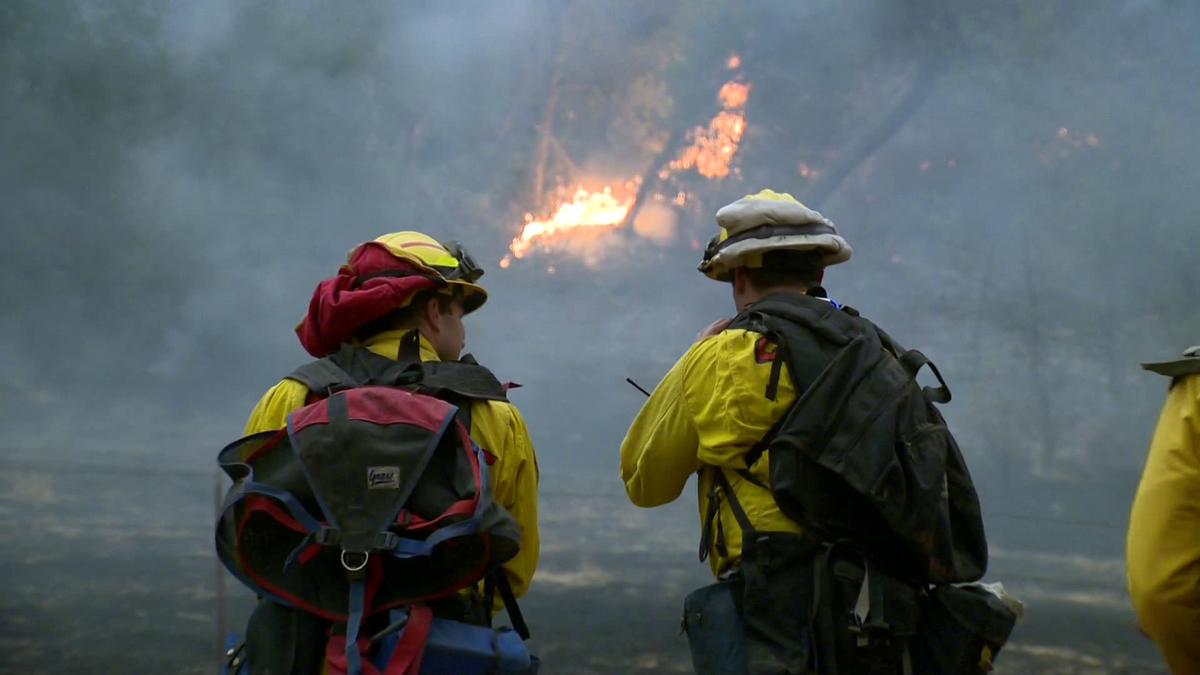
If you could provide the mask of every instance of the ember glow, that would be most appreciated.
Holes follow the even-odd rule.
[[[1081,136],[1074,134],[1066,127],[1060,127],[1057,132],[1057,138],[1067,143],[1074,148],[1080,148],[1085,144],[1090,147],[1097,147],[1099,144],[1099,139],[1095,133],[1087,133]]]
[[[1064,126],[1058,128],[1055,134],[1055,144],[1051,146],[1044,146],[1039,158],[1043,164],[1053,164],[1056,155],[1058,159],[1064,159],[1072,155],[1073,151],[1085,148],[1098,148],[1101,144],[1099,137],[1094,133],[1090,132],[1082,133],[1074,131]]]
[[[621,197],[614,195],[613,189],[607,186],[595,193],[579,185],[570,199],[555,206],[550,216],[543,219],[537,219],[528,212],[525,217],[526,222],[519,236],[513,239],[510,249],[513,256],[520,259],[537,243],[548,246],[553,237],[581,229],[605,229],[617,226],[624,222],[633,204],[633,192]],[[501,263],[502,268],[508,267],[512,260],[506,257]]]

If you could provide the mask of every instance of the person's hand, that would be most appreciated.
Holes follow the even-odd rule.
[[[697,334],[695,341],[698,342],[706,338],[717,334],[726,329],[732,321],[732,318],[722,318],[712,323],[707,326]]]

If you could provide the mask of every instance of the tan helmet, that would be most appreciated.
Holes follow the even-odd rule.
[[[728,282],[732,277],[732,270],[739,267],[761,267],[764,254],[778,250],[821,251],[823,266],[829,266],[850,260],[853,251],[833,223],[816,211],[805,206],[789,194],[766,189],[722,207],[715,216],[721,232],[709,242],[698,269],[711,279]]]

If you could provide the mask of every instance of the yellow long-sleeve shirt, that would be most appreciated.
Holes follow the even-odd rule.
[[[537,494],[539,472],[534,449],[523,419],[517,408],[510,403],[486,400],[472,402],[470,435],[484,450],[497,458],[488,471],[494,500],[510,512],[521,528],[520,552],[502,566],[516,596],[520,597],[527,591],[537,566],[540,545],[537,515]],[[284,379],[267,391],[250,414],[245,429],[245,435],[284,428],[288,414],[304,405],[310,391],[298,381]],[[378,334],[363,344],[368,350],[390,358],[396,358],[404,331],[391,331]],[[420,337],[420,358],[424,361],[438,361],[439,357],[427,339]],[[498,612],[504,607],[498,593],[493,605]]]
[[[774,355],[773,347],[758,333],[734,328],[695,343],[663,378],[634,420],[621,446],[620,472],[630,501],[637,506],[651,507],[669,503],[678,498],[690,476],[703,468],[698,478],[698,504],[702,525],[708,506],[708,494],[715,477],[713,466],[745,470],[745,454],[763,437],[797,397],[785,365],[782,369],[775,401],[765,397]],[[800,527],[781,513],[770,492],[729,470],[725,475],[754,528],[762,530],[800,532]],[[725,557],[719,554],[714,533],[708,562],[717,577],[740,559],[742,533],[726,499],[721,499],[718,517],[727,550]],[[768,485],[768,452],[748,469],[756,479]]]
[[[1156,641],[1174,675],[1200,675],[1200,373],[1182,377],[1174,383],[1163,405],[1131,511],[1126,547],[1126,558],[1129,592],[1143,629]]]

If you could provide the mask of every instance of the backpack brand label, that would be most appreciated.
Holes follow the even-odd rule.
[[[371,467],[367,468],[368,489],[400,489],[400,474],[399,467],[393,466],[384,466],[382,467]]]

